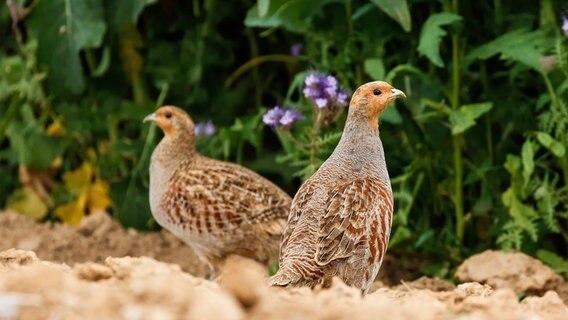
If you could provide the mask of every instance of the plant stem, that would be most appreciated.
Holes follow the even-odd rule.
[[[454,171],[454,196],[456,232],[456,241],[459,246],[462,243],[464,234],[464,214],[463,191],[463,164],[461,144],[462,134],[452,135]],[[455,110],[459,108],[460,104],[459,98],[460,86],[460,71],[459,36],[454,32],[451,37],[452,45],[452,80],[451,103],[451,107]],[[458,0],[452,0],[452,12],[459,15]]]
[[[319,146],[316,142],[319,136],[321,127],[321,122],[322,112],[315,107],[314,108],[313,106],[314,110],[313,112],[317,114],[316,118],[313,119],[313,128],[311,136],[310,147],[310,166],[314,167],[314,163],[315,163],[317,157],[317,153]]]

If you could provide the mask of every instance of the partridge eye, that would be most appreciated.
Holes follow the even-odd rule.
[[[172,113],[168,112],[165,114],[165,116],[168,120],[169,119],[172,117]]]
[[[380,89],[374,89],[373,92],[373,94],[377,96],[381,94],[382,93]]]

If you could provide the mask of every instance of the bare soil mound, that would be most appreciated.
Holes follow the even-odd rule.
[[[338,280],[328,289],[293,289],[271,288],[266,285],[267,276],[264,268],[249,260],[236,257],[228,261],[219,282],[213,282],[192,276],[182,271],[178,265],[166,264],[147,257],[106,258],[104,264],[90,263],[77,264],[72,267],[39,260],[33,252],[14,249],[0,252],[0,317],[19,319],[239,319],[374,319],[378,317],[394,319],[568,319],[568,308],[554,291],[550,291],[541,297],[529,297],[520,302],[512,289],[493,289],[487,285],[476,283],[464,283],[451,290],[435,292],[428,289],[408,289],[402,290],[382,288],[363,298],[358,290],[348,287]]]
[[[12,248],[34,251],[40,259],[70,264],[85,262],[104,262],[107,257],[138,256],[146,256],[155,258],[161,261],[179,264],[184,271],[198,276],[205,275],[208,270],[201,262],[189,247],[167,231],[144,233],[131,229],[126,230],[115,220],[107,214],[99,213],[88,216],[77,226],[68,225],[57,223],[38,223],[20,214],[13,212],[0,212],[0,251]]]
[[[567,294],[566,282],[552,270],[536,260],[521,253],[485,252],[467,259],[458,269],[455,276],[463,282],[457,286],[444,280],[423,277],[412,281],[395,280],[406,272],[395,266],[397,261],[387,261],[382,271],[383,277],[376,282],[370,295],[362,297],[359,291],[346,286],[338,278],[329,289],[285,289],[268,287],[266,269],[253,261],[237,257],[230,257],[216,283],[201,278],[207,270],[187,246],[167,232],[145,233],[124,229],[105,213],[88,217],[78,226],[45,223],[39,224],[15,213],[0,213],[0,319],[278,319],[374,319],[378,318],[410,319],[568,319],[568,308],[559,295]]]
[[[520,252],[505,252],[488,250],[479,254],[472,256],[464,261],[458,268],[456,272],[456,277],[461,281],[465,282],[472,281],[489,284],[492,288],[508,288],[518,293],[522,293],[528,295],[541,295],[550,290],[556,290],[564,300],[568,302],[568,284],[562,277],[549,267],[545,265],[540,261]]]

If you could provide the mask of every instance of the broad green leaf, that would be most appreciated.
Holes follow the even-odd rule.
[[[345,2],[342,0],[317,0],[312,1],[298,0],[271,0],[268,5],[268,9],[259,7],[260,3],[258,3],[249,10],[244,22],[247,27],[262,27],[266,28],[281,27],[293,32],[301,32],[306,30],[310,24],[311,17],[320,11],[322,7],[330,3],[337,2]]]
[[[382,59],[376,58],[369,58],[364,61],[364,69],[366,73],[370,76],[372,80],[383,80],[385,75],[385,68]]]
[[[566,147],[560,142],[556,140],[551,136],[548,134],[544,132],[539,132],[535,135],[540,144],[542,145],[549,150],[557,157],[562,157],[565,155],[566,151]]]
[[[100,46],[107,26],[104,21],[102,0],[83,0],[79,1],[59,0],[50,0],[48,1],[39,1],[37,5],[26,20],[27,24],[32,35],[37,38],[39,43],[38,52],[38,62],[47,65],[49,83],[53,91],[57,93],[64,93],[68,92],[76,94],[81,93],[86,86],[79,54],[82,49],[89,48],[96,48]]]
[[[53,162],[57,156],[61,155],[68,144],[67,140],[61,138],[51,137],[42,132],[41,129],[33,125],[24,125],[19,121],[12,121],[7,131],[11,146],[17,155],[19,163],[27,165],[34,168],[48,168]]]
[[[444,63],[440,55],[439,49],[442,38],[448,33],[441,27],[462,20],[462,17],[456,14],[444,12],[444,13],[433,14],[427,19],[422,28],[418,47],[417,49],[421,56],[425,56],[435,65],[439,67],[444,67]]]
[[[381,115],[381,120],[387,122],[395,124],[399,124],[403,121],[402,117],[398,111],[395,106],[391,106],[387,108],[386,108]]]
[[[265,17],[268,12],[270,5],[270,0],[258,0],[257,4],[258,6],[258,13],[260,17]]]
[[[524,143],[521,150],[521,155],[523,170],[523,178],[525,185],[527,185],[534,170],[535,166],[534,160],[535,148],[534,143],[528,138]]]
[[[158,1],[156,0],[104,0],[105,8],[108,15],[109,23],[109,27],[113,29],[116,32],[120,32],[125,24],[136,24],[140,15],[146,6],[156,3]]]
[[[411,29],[411,19],[410,12],[408,6],[407,0],[371,0],[371,2],[375,4],[383,11],[389,16],[400,24],[404,31],[409,32]]]
[[[539,58],[546,50],[544,43],[546,37],[542,30],[530,32],[526,29],[518,29],[505,34],[473,50],[464,58],[463,62],[466,68],[476,59],[485,60],[499,53],[502,59],[508,59],[520,62],[536,70],[541,70]]]
[[[457,134],[462,133],[471,127],[476,124],[475,120],[485,113],[489,111],[492,107],[492,102],[483,102],[485,103],[470,104],[461,106],[459,109],[450,111],[450,122],[451,126],[452,134],[456,135]]]

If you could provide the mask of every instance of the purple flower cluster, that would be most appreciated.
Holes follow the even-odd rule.
[[[568,16],[564,16],[563,19],[562,29],[565,35],[568,37]]]
[[[273,108],[268,110],[263,116],[263,122],[267,125],[273,128],[279,127],[280,128],[290,128],[294,123],[302,118],[302,113],[298,111],[295,111],[289,108],[281,108],[278,104]]]
[[[306,77],[305,82],[305,86],[303,92],[304,96],[309,99],[320,109],[329,108],[333,106],[339,107],[343,107],[347,106],[349,95],[346,90],[339,88],[337,79],[334,76],[313,72]]]
[[[194,131],[196,136],[202,136],[209,137],[216,133],[216,128],[210,119],[209,121],[205,122],[196,123],[194,127]]]

